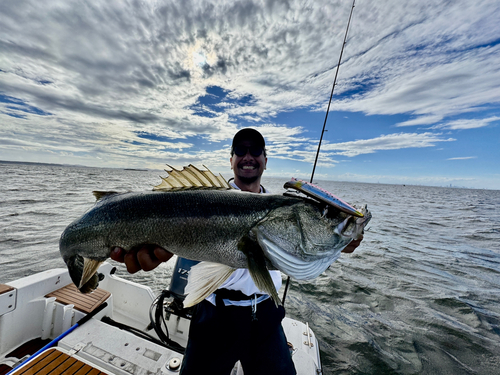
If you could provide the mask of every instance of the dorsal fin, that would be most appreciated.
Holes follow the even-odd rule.
[[[219,173],[219,176],[214,175],[206,166],[202,166],[206,169],[203,170],[191,165],[182,168],[182,170],[177,169],[167,164],[169,169],[164,169],[168,174],[167,178],[161,177],[162,181],[159,185],[155,186],[153,190],[167,191],[174,190],[199,189],[231,189],[231,187],[223,177]]]
[[[92,193],[95,197],[98,202],[99,200],[112,195],[119,194],[118,192],[114,191],[92,191]]]

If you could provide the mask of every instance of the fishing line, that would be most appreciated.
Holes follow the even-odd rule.
[[[313,179],[319,155],[322,141],[324,134],[328,116],[336,83],[341,62],[345,45],[346,45],[347,36],[351,21],[353,12],[355,5],[355,0],[353,0],[347,25],[343,42],[339,58],[333,83],[329,101],[328,105],[320,138],[318,145],[317,151],[313,168],[310,179],[310,183],[313,183]],[[285,288],[282,299],[282,303],[284,307],[284,305],[287,292],[289,285],[290,277],[288,276]]]

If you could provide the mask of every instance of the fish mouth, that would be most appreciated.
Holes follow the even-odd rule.
[[[76,255],[69,258],[67,262],[68,271],[73,282],[82,293],[90,293],[95,290],[98,286],[99,282],[99,278],[97,271],[103,261],[95,260],[83,257],[79,255]]]

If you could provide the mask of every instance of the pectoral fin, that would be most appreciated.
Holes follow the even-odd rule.
[[[188,277],[188,282],[185,288],[186,296],[183,303],[185,308],[192,306],[202,301],[218,289],[229,277],[235,270],[235,269],[225,265],[207,262],[200,262],[190,269]]]
[[[266,264],[266,260],[263,251],[258,242],[246,236],[241,239],[237,247],[247,256],[248,262],[248,269],[257,288],[271,296],[277,306],[282,305],[273,281]]]

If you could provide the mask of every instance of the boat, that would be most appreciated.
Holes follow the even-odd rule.
[[[0,285],[0,375],[13,374],[118,374],[122,375],[139,374],[178,374],[182,363],[183,354],[188,338],[191,310],[181,308],[187,270],[181,262],[186,260],[178,258],[169,288],[156,297],[150,287],[118,277],[115,266],[107,262],[103,263],[99,270],[101,280],[98,289],[90,294],[81,294],[72,282],[67,269],[57,268],[38,273]],[[298,375],[317,375],[322,373],[318,342],[314,333],[307,323],[285,317],[282,323]],[[244,373],[238,361],[230,375],[240,375]],[[216,361],[206,364],[207,372],[213,371],[217,365]],[[222,338],[213,337],[213,344],[217,346],[217,340]]]

